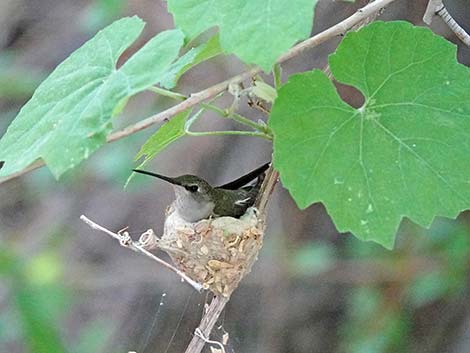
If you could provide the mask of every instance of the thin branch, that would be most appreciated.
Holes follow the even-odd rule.
[[[261,72],[261,68],[254,68],[250,70],[203,90],[193,94],[186,100],[166,110],[127,127],[121,130],[108,135],[107,142],[110,143],[140,131],[158,123],[162,123],[179,113],[201,103],[210,98],[226,90],[230,84],[242,82],[256,74]],[[376,0],[360,9],[355,13],[349,17],[335,25],[296,45],[278,59],[276,63],[281,63],[301,54],[306,50],[317,46],[336,36],[346,33],[349,29],[373,15],[389,4],[397,0]],[[19,176],[44,165],[44,162],[38,161],[21,171],[7,177],[0,178],[0,184],[6,181]]]
[[[115,239],[119,241],[120,245],[124,247],[140,253],[146,256],[155,261],[166,268],[176,273],[182,280],[187,282],[195,289],[200,293],[203,289],[201,285],[190,278],[185,274],[173,266],[164,261],[145,249],[137,242],[133,241],[128,234],[121,234],[115,233],[100,225],[90,220],[85,216],[83,215],[79,218],[92,228],[103,232],[107,234]]]
[[[423,22],[427,24],[428,26],[432,24],[433,19],[436,14],[437,10],[441,7],[444,6],[442,0],[429,0],[427,7],[423,16]]]
[[[325,42],[330,39],[344,34],[356,25],[359,24],[383,9],[384,7],[397,0],[376,0],[361,8],[349,17],[335,25],[300,43],[295,46],[278,59],[277,63],[281,63],[301,54],[306,50],[317,46]]]
[[[274,188],[278,181],[279,177],[279,173],[274,170],[271,165],[267,170],[265,179],[261,187],[260,192],[258,198],[255,203],[256,206],[260,212],[262,214],[266,213],[267,204],[274,190]]]
[[[8,181],[23,175],[39,168],[44,166],[46,164],[41,160],[37,160],[30,165],[24,169],[15,173],[12,174],[5,177],[0,177],[0,184],[1,184]]]
[[[189,98],[182,102],[164,111],[138,122],[119,131],[113,133],[108,136],[107,142],[113,142],[147,128],[157,123],[161,123],[172,118],[175,115],[195,106],[216,95],[226,90],[229,84],[234,81],[236,82],[240,82],[250,78],[253,75],[258,72],[259,69],[253,69],[251,70],[236,76],[230,79],[193,94]]]
[[[424,15],[423,20],[427,25],[431,25],[434,16],[440,16],[447,25],[455,34],[466,46],[470,47],[470,36],[454,19],[447,10],[442,0],[430,0],[427,7]]]
[[[437,16],[438,14],[448,26],[463,43],[468,47],[470,47],[470,36],[453,18],[449,13],[445,7],[446,6],[442,6],[442,8],[436,12]]]
[[[203,317],[199,326],[195,331],[201,333],[203,337],[209,337],[211,333],[214,326],[228,301],[229,301],[229,297],[219,296],[215,296],[212,300],[208,308]],[[202,350],[206,342],[200,336],[195,334],[193,337],[186,350],[185,353],[200,353]]]

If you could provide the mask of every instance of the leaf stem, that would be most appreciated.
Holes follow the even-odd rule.
[[[274,83],[274,85],[277,91],[278,90],[282,84],[282,68],[279,62],[274,65],[273,71]]]
[[[248,136],[255,137],[259,137],[265,139],[269,141],[272,141],[272,137],[266,134],[261,132],[249,131],[229,130],[215,131],[195,132],[187,130],[184,132],[189,136],[214,136],[235,135]]]
[[[171,98],[176,100],[183,101],[187,99],[187,98],[185,95],[175,92],[161,88],[156,86],[153,86],[148,89],[149,90],[157,94]]]
[[[208,131],[200,132],[190,131],[190,127],[201,117],[203,112],[207,109],[214,109],[218,111],[224,112],[224,110],[209,104],[210,105],[204,104],[204,107],[191,117],[187,121],[184,128],[185,132],[188,136],[212,136],[235,135],[257,137],[265,139],[272,142],[272,135],[269,134],[259,130],[255,131],[225,130],[219,131]]]
[[[239,123],[247,126],[252,128],[257,131],[262,132],[268,135],[272,135],[270,129],[265,125],[257,123],[239,114],[233,112],[229,109],[223,109],[211,104],[203,103],[200,105],[209,110],[216,112],[220,115],[225,118],[231,119]]]

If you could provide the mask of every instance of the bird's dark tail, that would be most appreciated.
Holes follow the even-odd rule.
[[[223,185],[218,187],[218,188],[228,190],[235,190],[240,188],[244,186],[256,178],[263,175],[265,171],[269,168],[270,164],[270,162],[263,165],[243,176],[235,180]],[[259,179],[258,180],[257,184],[260,184],[260,179],[261,179],[261,183],[264,178],[264,175],[263,177]]]

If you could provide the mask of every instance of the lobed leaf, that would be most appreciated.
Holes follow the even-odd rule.
[[[280,90],[269,121],[274,134],[274,165],[279,170],[283,184],[287,187],[299,206],[304,208],[315,202],[323,202],[339,230],[343,232],[350,231],[361,239],[375,241],[389,248],[393,246],[396,232],[402,218],[406,217],[423,226],[429,226],[435,216],[455,217],[459,212],[470,207],[470,70],[456,62],[456,46],[435,35],[428,29],[413,26],[405,22],[376,22],[358,31],[347,35],[329,60],[332,73],[339,82],[356,87],[365,97],[365,104],[357,110],[342,101],[330,80],[319,70],[292,76]]]
[[[116,68],[117,61],[121,55],[138,37],[144,26],[144,22],[136,17],[120,19],[102,30],[57,67],[53,72],[38,88],[31,99],[22,109],[0,141],[0,159],[5,161],[0,176],[6,176],[23,169],[36,160],[42,158],[57,178],[65,172],[78,164],[105,143],[107,134],[111,131],[111,120],[114,111],[122,101],[160,81],[176,58],[183,43],[183,33],[178,30],[165,31],[154,37],[120,68]]]
[[[173,13],[176,24],[192,39],[204,31],[214,26],[218,26],[220,30],[220,39],[222,48],[229,53],[234,53],[245,62],[259,65],[264,71],[270,71],[276,59],[296,42],[308,37],[311,31],[313,18],[313,10],[317,0],[295,0],[289,3],[282,0],[272,0],[268,1],[258,0],[168,0],[168,8]]]

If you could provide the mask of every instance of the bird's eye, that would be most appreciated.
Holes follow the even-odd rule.
[[[198,190],[198,186],[196,185],[188,185],[184,188],[187,188],[185,189],[191,192],[197,192]]]

